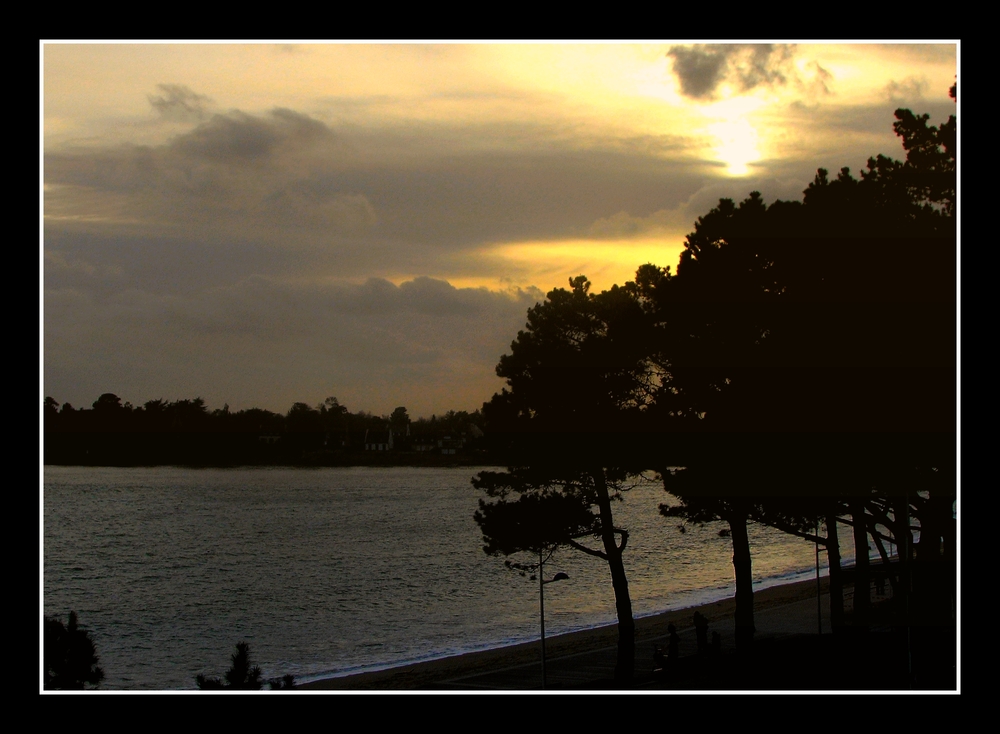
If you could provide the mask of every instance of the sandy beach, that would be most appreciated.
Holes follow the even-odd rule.
[[[435,688],[446,682],[493,671],[537,664],[540,658],[540,647],[538,641],[428,661],[385,670],[323,680],[302,684],[299,688],[307,690],[399,691]],[[636,619],[637,668],[643,651],[667,636],[667,626],[673,623],[682,634],[691,631],[693,614],[697,610],[707,617],[711,627],[723,629],[731,623],[735,610],[735,600],[731,598],[702,606]],[[815,627],[817,586],[815,579],[758,590],[754,593],[755,613],[794,607],[794,614],[808,618],[797,622]],[[551,661],[599,650],[613,650],[617,640],[617,624],[546,638],[547,659]],[[820,592],[825,594],[828,587],[828,578],[822,578]],[[813,604],[795,604],[811,600]]]
[[[892,601],[875,586],[872,592],[873,611],[869,626],[851,627],[851,591],[845,589],[846,628],[839,634],[832,634],[829,618],[828,578],[812,580],[754,590],[756,636],[750,649],[735,650],[734,598],[637,619],[634,679],[623,686],[614,682],[617,624],[546,638],[546,682],[543,689],[539,642],[531,642],[373,672],[317,681],[298,686],[300,690],[315,692],[537,692],[579,691],[682,692],[846,692],[855,691],[960,693],[957,620],[945,618],[899,626],[891,617]],[[718,639],[718,648],[699,653],[692,619],[696,610],[705,616]],[[680,640],[678,658],[658,668],[652,657],[656,646],[665,646],[670,623],[675,624]]]

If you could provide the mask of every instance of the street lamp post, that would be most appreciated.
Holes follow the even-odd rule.
[[[539,549],[539,569],[538,573],[539,583],[540,605],[541,647],[542,690],[546,688],[545,647],[544,605],[544,585],[569,578],[568,574],[559,571],[552,579],[545,580],[543,570],[543,551]]]
[[[819,536],[820,528],[820,522],[818,516],[816,522],[815,564],[817,591],[817,614],[818,634],[822,636],[822,611],[821,592],[820,569],[820,562],[819,558],[820,550]]]

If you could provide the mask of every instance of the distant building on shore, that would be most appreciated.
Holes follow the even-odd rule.
[[[365,451],[389,451],[394,449],[394,439],[392,429],[379,430],[367,429],[365,435],[364,443]]]

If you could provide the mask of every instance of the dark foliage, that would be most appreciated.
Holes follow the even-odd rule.
[[[509,555],[523,550],[538,553],[559,546],[567,546],[607,561],[614,589],[619,627],[619,639],[616,675],[623,680],[631,678],[634,658],[634,621],[622,556],[628,541],[628,530],[615,525],[611,501],[624,489],[637,455],[632,446],[640,424],[653,396],[655,378],[650,375],[642,309],[632,295],[617,287],[600,294],[591,294],[589,281],[583,276],[570,280],[570,290],[554,289],[545,300],[528,311],[528,322],[499,363],[496,371],[509,385],[482,409],[495,450],[510,466],[506,472],[482,472],[472,482],[487,494],[474,518],[483,530],[486,553]],[[599,549],[579,542],[588,535],[599,541]]]
[[[365,433],[393,428],[396,439],[395,455],[399,463],[406,463],[412,441],[405,440],[411,424],[405,407],[396,408],[392,415],[378,416],[362,411],[353,414],[333,396],[314,408],[297,401],[285,415],[257,408],[231,412],[228,405],[210,412],[202,398],[168,401],[157,398],[137,407],[107,392],[88,409],[77,410],[48,396],[44,402],[44,449],[45,463],[87,465],[150,465],[171,464],[213,466],[293,464],[303,465],[354,465],[373,458],[365,449]],[[424,445],[448,436],[454,452],[470,458],[478,449],[483,417],[478,411],[471,413],[450,411],[444,416],[414,422],[412,434],[421,436]]]
[[[294,676],[290,674],[287,674],[279,678],[272,679],[267,682],[271,690],[292,690],[295,686],[295,680]]]
[[[249,644],[242,641],[236,644],[237,652],[232,655],[230,669],[224,674],[224,679],[214,678],[208,678],[203,674],[199,674],[196,678],[197,687],[201,690],[220,690],[224,689],[239,690],[261,690],[263,686],[262,673],[260,667],[255,665],[251,666]]]
[[[104,678],[103,669],[97,665],[99,660],[94,643],[87,632],[79,628],[76,612],[70,611],[68,625],[64,626],[60,620],[48,617],[44,621],[44,688],[56,690],[82,690],[88,685],[97,687]]]
[[[609,479],[648,469],[661,470],[665,485],[681,502],[663,508],[664,515],[700,522],[721,519],[729,522],[737,587],[737,640],[750,641],[753,633],[752,571],[746,522],[759,521],[826,544],[836,574],[836,523],[852,524],[859,547],[855,607],[865,610],[867,537],[882,549],[876,522],[890,528],[897,541],[911,536],[910,513],[919,514],[921,531],[930,535],[930,559],[947,558],[955,474],[955,117],[937,129],[924,116],[897,109],[894,128],[907,154],[905,163],[881,155],[871,158],[858,180],[846,167],[833,179],[821,168],[799,202],[765,203],[757,191],[738,204],[728,198],[696,221],[675,274],[650,264],[640,267],[633,282],[595,295],[582,275],[529,311],[527,324],[496,368],[509,385],[484,406],[488,432],[512,468],[500,477],[482,475],[474,482],[489,495],[477,514],[488,552],[506,553],[547,541],[572,545],[572,534],[594,531],[612,539],[605,552],[615,577],[614,526],[598,500]],[[954,589],[951,560],[939,572],[945,607]]]

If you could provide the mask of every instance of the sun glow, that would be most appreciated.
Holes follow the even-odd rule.
[[[505,274],[502,284],[508,286],[535,285],[545,292],[552,288],[567,287],[569,278],[582,274],[588,277],[595,292],[632,280],[639,265],[651,262],[661,267],[670,266],[675,269],[683,244],[683,233],[679,231],[673,235],[619,240],[572,240],[517,242],[491,246],[476,254],[476,260],[490,262],[496,270]],[[453,285],[496,287],[497,281],[476,280],[457,276],[448,278]]]
[[[759,138],[756,130],[749,120],[749,115],[763,104],[763,100],[750,97],[726,99],[705,108],[703,112],[710,121],[706,129],[715,142],[712,151],[716,160],[725,164],[727,175],[734,177],[746,176],[750,171],[750,165],[762,157],[758,149]]]
[[[712,123],[708,129],[718,142],[714,149],[715,156],[726,165],[726,174],[735,177],[746,176],[749,172],[749,165],[760,158],[757,146],[758,141],[756,131],[746,119]]]

